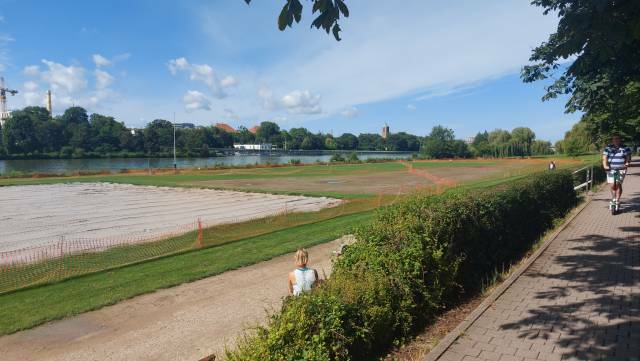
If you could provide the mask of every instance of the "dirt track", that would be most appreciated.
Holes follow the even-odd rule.
[[[266,315],[265,311],[278,307],[282,297],[286,295],[286,275],[292,268],[292,255],[288,254],[268,261],[191,283],[137,297],[102,309],[66,319],[49,323],[36,328],[0,338],[0,348],[3,360],[58,360],[63,361],[120,360],[196,360],[213,353],[218,353],[247,327],[263,321]],[[322,278],[323,271],[330,274],[332,253],[342,241],[338,240],[309,249],[311,266],[317,268]]]

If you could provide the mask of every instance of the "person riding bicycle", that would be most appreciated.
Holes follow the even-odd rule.
[[[611,185],[612,200],[609,208],[613,211],[617,211],[619,209],[620,199],[623,190],[622,185],[627,168],[631,160],[631,150],[622,144],[621,138],[619,134],[614,134],[612,137],[612,144],[608,145],[604,150],[602,163],[604,168],[607,172],[607,183]]]

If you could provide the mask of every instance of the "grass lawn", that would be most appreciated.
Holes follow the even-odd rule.
[[[494,166],[499,165],[499,161],[474,160],[475,161],[428,161],[424,162],[418,161],[413,162],[413,168],[439,168],[462,167],[481,167]]]
[[[33,327],[45,322],[93,310],[142,294],[196,280],[252,264],[294,251],[299,247],[308,247],[330,241],[347,233],[351,228],[363,225],[372,219],[374,212],[369,211],[340,217],[320,222],[298,226],[201,250],[181,254],[108,271],[88,275],[67,280],[62,282],[24,290],[0,296],[0,334],[6,334]]]
[[[102,182],[123,183],[139,185],[168,186],[181,186],[185,183],[191,183],[200,181],[221,180],[231,180],[261,178],[302,177],[350,175],[365,172],[369,173],[376,172],[398,171],[406,168],[399,162],[384,162],[378,163],[291,166],[254,168],[238,168],[202,170],[184,170],[177,174],[166,171],[151,175],[143,172],[112,174],[69,176],[39,177],[0,178],[0,186],[17,185],[48,184],[74,182]]]

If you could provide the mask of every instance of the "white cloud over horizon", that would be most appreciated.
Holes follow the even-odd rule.
[[[216,72],[209,64],[191,64],[184,56],[168,61],[167,67],[172,75],[176,75],[181,72],[187,73],[189,80],[199,82],[207,86],[212,96],[219,99],[227,97],[229,89],[238,83],[236,79],[231,75],[227,75],[220,80]]]
[[[111,88],[115,81],[115,76],[100,68],[113,64],[107,62],[101,57],[93,57],[92,59],[96,67],[91,73],[95,79],[91,88],[86,69],[78,65],[67,65],[46,59],[42,59],[43,69],[38,65],[28,65],[23,68],[23,74],[30,79],[24,83],[23,101],[25,105],[43,106],[46,102],[46,90],[51,90],[54,111],[61,111],[70,106],[81,106],[96,110],[104,107],[105,103],[111,102],[119,98],[119,94]]]
[[[92,60],[96,67],[97,68],[106,67],[114,65],[117,63],[124,61],[130,58],[131,54],[129,53],[125,53],[119,54],[110,59],[100,54],[97,53],[92,55]]]
[[[321,95],[313,94],[308,90],[294,90],[280,97],[276,97],[271,89],[266,87],[261,87],[258,92],[258,96],[262,99],[264,108],[268,110],[285,110],[292,114],[302,114],[307,115],[314,114],[318,114],[322,112],[321,103]]]
[[[341,113],[344,117],[352,119],[358,117],[359,115],[359,109],[355,107],[352,106],[343,110]]]
[[[183,97],[183,101],[185,109],[188,112],[199,110],[211,110],[211,102],[205,94],[196,90],[188,90]]]

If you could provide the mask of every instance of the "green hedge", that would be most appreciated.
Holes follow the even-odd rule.
[[[416,194],[379,212],[374,223],[357,232],[358,242],[349,248],[335,264],[333,276],[314,292],[299,297],[286,299],[280,312],[272,316],[266,327],[258,328],[255,334],[240,340],[237,349],[225,353],[228,360],[368,360],[382,354],[434,318],[444,308],[465,296],[476,292],[499,270],[521,258],[553,223],[577,204],[571,173],[565,171],[540,173],[528,178],[481,191],[452,192],[438,197]]]

